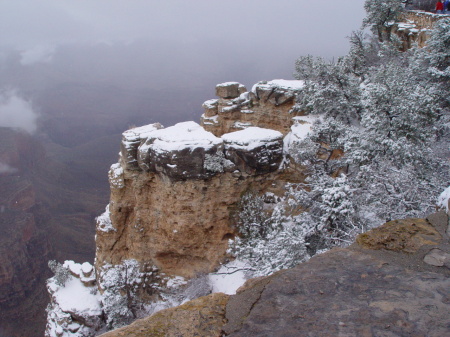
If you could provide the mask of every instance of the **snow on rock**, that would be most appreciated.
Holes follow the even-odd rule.
[[[225,134],[222,137],[225,147],[225,152],[226,158],[230,160],[237,166],[239,170],[249,173],[265,173],[275,171],[282,159],[283,141],[283,135],[278,131],[256,127],[249,127],[243,130]]]
[[[247,91],[245,87],[246,86],[244,86],[238,82],[226,82],[216,85],[216,96],[218,96],[221,98],[226,98],[226,99],[239,97],[238,96],[243,92]]]
[[[255,84],[252,88],[251,92],[257,100],[268,101],[272,103],[273,105],[278,106],[294,100],[297,93],[303,88],[304,82],[297,80],[289,80],[278,79],[270,81],[261,81]]]
[[[101,296],[97,290],[95,283],[95,272],[93,266],[89,263],[78,264],[73,261],[65,261],[62,266],[57,267],[55,276],[47,280],[47,288],[50,295],[50,303],[47,311],[48,315],[45,336],[52,337],[56,336],[61,337],[82,337],[95,336],[97,332],[103,325],[102,317],[103,313],[101,302]],[[86,275],[89,275],[90,281],[86,282]]]
[[[71,313],[75,313],[84,316],[97,316],[101,315],[101,309],[100,294],[91,294],[91,287],[86,287],[78,278],[71,276],[64,286],[57,289],[54,294],[55,300],[63,311]]]
[[[127,169],[131,169],[138,170],[139,168],[137,164],[137,149],[140,144],[146,140],[149,135],[154,131],[163,128],[162,124],[156,123],[130,129],[122,133],[121,152],[120,151],[121,161],[122,165]]]
[[[276,80],[269,81],[267,84],[271,86],[275,86],[280,88],[287,89],[298,90],[303,88],[304,86],[304,81],[300,80],[290,80],[278,79],[274,79]]]
[[[205,171],[204,166],[205,154],[213,155],[221,149],[223,141],[193,121],[189,122],[179,123],[174,126],[152,132],[145,143],[140,145],[138,149],[138,162],[141,169],[153,172],[160,172],[174,180],[195,179],[203,179],[211,176],[211,172]]]
[[[244,130],[229,133],[225,134],[221,137],[225,143],[225,147],[230,146],[247,150],[252,150],[261,146],[265,144],[278,141],[283,138],[282,133],[275,130],[268,129],[256,127],[249,127]]]
[[[106,232],[117,231],[115,227],[113,225],[111,221],[110,216],[109,203],[106,207],[105,212],[96,218],[97,226],[97,230],[104,232]]]
[[[207,117],[211,117],[217,115],[218,111],[218,106],[219,100],[217,99],[212,99],[205,101],[202,106],[205,111],[204,116]]]
[[[211,285],[213,293],[220,292],[230,295],[236,294],[237,289],[243,285],[247,279],[245,275],[245,270],[249,268],[244,262],[235,260],[223,266],[215,273],[208,274],[209,281]]]
[[[124,179],[123,174],[124,172],[122,167],[120,163],[116,163],[112,165],[111,166],[108,175],[109,182],[111,187],[114,188],[120,189],[124,187]]]
[[[449,186],[442,192],[438,198],[438,206],[446,209],[447,213],[449,213],[450,209],[450,186]]]
[[[314,115],[309,115],[307,116],[298,116],[293,118],[294,123],[291,127],[291,132],[286,135],[284,139],[284,153],[288,153],[291,146],[306,138],[306,137],[311,131],[313,123],[319,118]]]

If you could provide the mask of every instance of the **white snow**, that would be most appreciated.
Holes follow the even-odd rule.
[[[275,86],[286,89],[292,89],[296,90],[300,89],[304,87],[304,81],[298,80],[288,80],[280,79],[277,79],[270,81],[266,84],[273,86]]]
[[[216,87],[224,87],[232,85],[236,85],[240,86],[242,85],[238,82],[222,82],[224,83],[217,84]]]
[[[124,187],[124,182],[123,175],[124,171],[119,162],[114,164],[112,164],[108,173],[109,181],[112,187],[120,189]]]
[[[106,207],[105,212],[96,218],[97,224],[97,229],[104,232],[116,231],[116,229],[112,224],[110,217],[109,203]]]
[[[239,129],[244,129],[252,126],[252,123],[248,122],[244,122],[236,121],[235,123],[234,121],[233,127]]]
[[[183,277],[179,276],[176,276],[167,281],[167,282],[166,286],[169,288],[177,288],[181,286],[186,284],[187,282]]]
[[[234,132],[228,133],[221,136],[226,145],[232,146],[236,148],[240,148],[248,150],[251,150],[264,144],[282,139],[283,136],[281,132],[275,130],[256,127],[248,127],[246,129]]]
[[[245,271],[248,267],[244,262],[235,260],[223,266],[215,273],[210,273],[208,277],[212,288],[212,293],[221,292],[231,295],[235,294],[238,288],[244,284],[246,280]]]
[[[273,79],[275,80],[267,81],[261,81],[253,85],[251,91],[256,94],[256,88],[259,87],[276,87],[281,89],[290,90],[298,90],[303,88],[304,86],[304,81],[298,80],[291,80],[277,79]]]
[[[102,311],[101,306],[101,295],[97,293],[96,295],[91,294],[91,287],[86,287],[77,277],[70,276],[66,282],[64,287],[60,287],[53,295],[56,301],[62,310],[66,312],[78,312],[89,313],[90,316],[100,315]]]
[[[67,260],[63,262],[63,267],[68,268],[72,274],[79,276],[81,272],[81,265],[77,263],[76,263],[72,260]]]
[[[442,192],[438,198],[438,206],[445,208],[447,212],[449,212],[449,208],[450,190],[450,186],[449,186]]]
[[[147,138],[149,134],[156,130],[160,129],[164,126],[158,123],[153,123],[155,124],[151,124],[139,127],[133,128],[122,133],[123,139],[130,142],[137,141],[141,139]]]
[[[89,262],[85,262],[81,265],[81,269],[84,274],[89,274],[93,271],[93,267]]]
[[[201,117],[203,120],[203,124],[208,125],[212,125],[217,124],[219,123],[218,118],[220,116],[216,115],[211,117],[207,117],[203,114]]]
[[[202,106],[203,108],[212,109],[216,108],[218,104],[218,99],[212,99],[205,101]]]
[[[192,121],[187,122],[183,122],[167,128],[154,131],[148,136],[148,139],[153,141],[149,144],[141,145],[140,151],[147,150],[147,146],[157,153],[161,153],[175,151],[179,151],[188,148],[192,150],[201,147],[208,149],[219,144],[223,141],[211,133],[206,131],[198,124]]]

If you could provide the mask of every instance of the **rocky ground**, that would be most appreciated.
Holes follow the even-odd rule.
[[[187,303],[179,307],[165,310],[120,329],[106,333],[103,337],[134,336],[326,336],[411,336],[443,337],[450,334],[450,268],[449,219],[445,212],[439,212],[424,219],[411,219],[391,221],[380,227],[359,236],[354,244],[347,248],[333,249],[291,269],[281,271],[265,278],[250,280],[234,295],[213,294]]]

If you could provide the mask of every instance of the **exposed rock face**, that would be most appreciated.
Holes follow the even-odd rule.
[[[171,337],[186,336],[199,336],[222,337],[222,327],[225,322],[225,308],[229,296],[221,293],[216,293],[208,296],[199,298],[175,308],[167,309],[157,313],[149,318],[137,320],[133,324],[102,335],[103,337],[124,336],[142,337],[151,336]]]
[[[292,118],[302,113],[293,110],[294,101],[296,94],[302,87],[302,81],[273,80],[269,82],[265,81],[255,84],[250,92],[244,92],[245,87],[235,82],[229,82],[220,84],[216,86],[216,94],[220,98],[206,101],[203,105],[205,111],[201,119],[201,125],[208,131],[219,137],[226,133],[244,129],[248,127],[255,126],[279,131],[285,134],[290,131],[292,123]]]
[[[403,42],[403,49],[406,50],[412,47],[414,43],[417,43],[420,48],[424,47],[429,36],[429,32],[433,27],[434,23],[446,16],[417,10],[410,10],[404,12],[399,22],[395,23],[392,28],[392,32],[398,35]]]
[[[43,327],[44,321],[39,316],[40,310],[39,303],[43,307],[46,299],[43,284],[47,273],[43,272],[46,268],[46,264],[50,249],[48,238],[39,221],[40,211],[36,198],[36,187],[32,179],[32,167],[43,160],[43,149],[29,135],[6,128],[0,128],[0,184],[1,188],[0,197],[0,335],[15,335],[16,321],[28,322],[31,328],[22,329],[24,334],[34,334],[36,326]]]
[[[440,337],[448,334],[450,323],[450,303],[449,299],[450,271],[449,267],[437,267],[422,258],[437,249],[449,254],[450,242],[446,232],[448,217],[443,211],[421,220],[417,219],[386,223],[381,228],[368,232],[357,240],[361,244],[355,244],[346,249],[333,249],[291,269],[278,272],[270,276],[249,281],[237,292],[219,305],[216,298],[208,297],[201,298],[202,306],[209,307],[217,305],[223,308],[216,307],[201,319],[205,325],[215,322],[215,328],[206,334],[201,329],[183,330],[193,316],[197,317],[203,313],[192,301],[165,313],[163,324],[160,317],[152,316],[126,328],[108,333],[107,337],[152,335],[152,331],[167,333],[162,327],[168,327],[184,336],[295,336],[299,335],[318,336],[419,336]],[[432,240],[422,240],[423,236],[432,235]],[[170,313],[183,311],[183,315],[174,316]],[[400,227],[409,234],[399,235]],[[226,322],[222,324],[224,313]],[[203,326],[195,321],[196,326]]]
[[[244,191],[251,188],[258,192],[267,189],[280,177],[277,170],[282,158],[283,134],[273,130],[254,128],[225,135],[221,138],[216,137],[192,122],[178,124],[173,127],[149,132],[136,151],[139,165],[130,170],[125,168],[133,161],[128,150],[122,152],[121,166],[114,165],[110,171],[111,197],[109,212],[99,223],[97,234],[97,267],[109,263],[115,265],[126,259],[134,259],[147,263],[151,262],[166,273],[188,277],[213,270],[225,255],[229,239],[236,234],[230,216]]]
[[[139,310],[158,299],[167,282],[178,277],[191,278],[197,275],[214,271],[227,256],[228,241],[237,234],[233,218],[243,194],[250,191],[256,194],[273,191],[274,195],[283,193],[286,182],[301,181],[304,177],[298,167],[288,167],[284,161],[285,136],[294,124],[289,142],[295,141],[296,137],[307,132],[307,127],[299,128],[292,109],[295,93],[301,86],[300,82],[279,80],[257,84],[251,94],[239,83],[229,82],[217,86],[218,101],[205,101],[206,113],[219,122],[219,129],[205,128],[193,122],[180,123],[167,128],[154,124],[129,130],[123,133],[119,162],[111,166],[109,177],[111,192],[110,202],[104,214],[97,218],[96,255],[97,286],[101,293],[105,324],[115,326],[139,317]],[[55,321],[65,312],[76,322],[76,314],[58,310],[58,304],[55,299],[54,306],[57,315],[49,314],[49,320]],[[247,128],[233,127],[242,122],[237,118],[239,114],[245,117],[244,122],[252,126]],[[61,332],[62,336],[73,336],[67,323]],[[124,307],[125,314],[117,312]],[[255,105],[256,111],[247,110]],[[90,327],[82,326],[80,331]],[[65,289],[54,290],[59,293]],[[90,335],[95,333],[91,328]]]

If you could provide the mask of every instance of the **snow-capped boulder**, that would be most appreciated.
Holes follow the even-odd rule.
[[[201,126],[194,122],[184,122],[165,129],[157,130],[149,134],[147,141],[139,146],[138,153],[138,162],[141,169],[152,172],[159,172],[174,180],[197,179],[205,179],[217,173],[206,170],[204,164],[206,155],[215,155],[218,151],[220,152],[223,146],[222,140],[211,133],[204,130]]]
[[[249,96],[256,100],[268,101],[276,106],[281,105],[294,100],[296,94],[303,86],[304,82],[297,80],[284,80],[280,79],[278,80],[266,81],[262,81],[254,85]]]
[[[238,97],[240,94],[246,91],[245,87],[241,84],[237,82],[227,82],[216,85],[216,96],[227,99],[234,98]]]
[[[277,170],[282,159],[283,153],[283,136],[281,132],[273,130],[256,127],[249,127],[243,130],[225,134],[222,138],[224,142],[226,158],[233,162],[237,166],[239,170],[246,172],[250,174],[255,173],[267,173]]]
[[[202,106],[205,111],[205,117],[212,117],[218,114],[218,99],[211,99],[206,101],[202,104]]]
[[[162,124],[156,123],[130,129],[122,133],[121,152],[120,152],[122,164],[126,169],[133,170],[140,170],[136,159],[137,157],[137,151],[138,147],[142,142],[146,140],[149,134],[154,131],[163,128]]]

